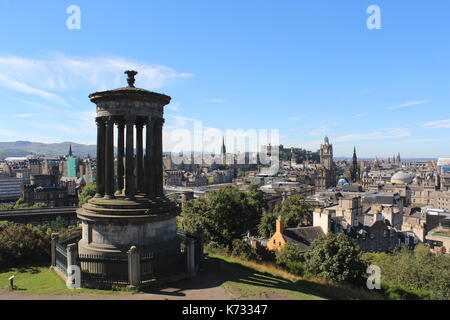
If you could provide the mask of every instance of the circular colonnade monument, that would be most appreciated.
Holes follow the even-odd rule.
[[[88,97],[96,106],[97,140],[97,172],[95,196],[77,210],[77,215],[82,223],[82,238],[78,243],[78,254],[102,256],[106,258],[124,257],[133,245],[139,253],[157,252],[160,257],[166,257],[168,264],[180,254],[180,241],[177,235],[176,217],[179,213],[179,209],[175,203],[168,200],[163,193],[162,131],[163,123],[163,108],[172,100],[169,96],[134,87],[136,71],[126,71],[128,87],[93,93]],[[115,162],[115,140],[117,148],[117,154]],[[115,137],[115,127],[117,127],[117,137]]]

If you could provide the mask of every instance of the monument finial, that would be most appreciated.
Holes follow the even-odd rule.
[[[130,87],[134,87],[135,79],[135,75],[139,72],[132,70],[128,70],[124,72],[128,76],[127,80],[129,88]]]

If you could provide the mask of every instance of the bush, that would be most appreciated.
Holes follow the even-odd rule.
[[[448,256],[439,254],[437,255],[432,253],[427,246],[420,244],[413,250],[403,247],[390,254],[383,253],[369,254],[364,254],[364,259],[370,264],[378,265],[381,269],[382,280],[388,289],[386,293],[394,297],[415,299],[421,297],[429,295],[429,299],[440,299],[445,300],[450,298],[450,259]]]
[[[291,273],[296,275],[303,276],[305,271],[304,266],[304,258],[302,254],[301,254],[296,246],[290,243],[287,243],[282,250],[276,252],[276,263],[284,268]]]
[[[233,256],[248,260],[258,261],[262,261],[262,259],[260,255],[259,257],[257,250],[254,248],[247,242],[243,240],[239,239],[235,239],[232,243],[231,253]]]
[[[40,263],[44,261],[49,261],[50,257],[50,247],[51,241],[50,236],[41,232],[36,228],[30,227],[32,226],[19,225],[9,223],[7,224],[2,224],[0,235],[0,267],[4,268],[7,267],[20,266],[26,264]]]
[[[381,286],[383,292],[386,298],[392,300],[426,300],[430,299],[431,295],[430,291],[424,290],[413,290],[402,286],[385,283],[382,283]]]

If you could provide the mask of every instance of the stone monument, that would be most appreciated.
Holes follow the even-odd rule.
[[[126,71],[128,87],[93,93],[88,96],[96,106],[97,140],[97,162],[96,195],[76,211],[82,223],[82,238],[77,245],[79,254],[109,257],[125,257],[130,248],[134,247],[142,254],[150,252],[159,254],[160,259],[168,259],[168,265],[172,257],[178,256],[180,249],[180,241],[177,236],[176,216],[180,213],[178,207],[163,195],[162,129],[164,121],[163,116],[163,107],[170,103],[171,98],[165,95],[134,87],[136,71]],[[115,134],[115,127],[117,127],[117,138]],[[115,156],[115,138],[117,151]]]

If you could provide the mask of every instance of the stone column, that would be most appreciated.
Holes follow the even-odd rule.
[[[137,167],[136,173],[137,183],[137,188],[139,192],[145,192],[144,187],[144,177],[143,156],[143,124],[141,121],[137,121],[139,122],[136,122],[136,135],[137,133],[136,142],[136,155],[137,159],[136,163]]]
[[[115,176],[114,169],[114,121],[111,117],[106,120],[105,158],[105,194],[104,199],[115,199],[114,192],[114,174]]]
[[[78,248],[77,244],[70,244],[66,247],[67,259],[67,270],[70,266],[77,265],[77,253]]]
[[[52,233],[51,236],[51,266],[54,267],[56,266],[56,245],[59,239],[59,233]]]
[[[134,117],[127,117],[126,120],[126,149],[125,172],[125,193],[126,199],[131,200],[135,200],[135,189],[134,166],[134,123]]]
[[[127,253],[128,253],[128,269],[129,287],[134,288],[139,287],[141,278],[140,269],[140,255],[137,251],[137,250],[136,246],[132,246]]]
[[[97,129],[97,151],[96,174],[96,193],[95,197],[98,198],[103,197],[105,192],[105,167],[104,163],[105,157],[104,159],[105,151],[105,123],[103,117],[96,117]]]
[[[186,238],[186,254],[187,272],[188,276],[194,276],[196,272],[195,263],[195,244],[194,239],[187,237]]]
[[[146,127],[146,146],[145,169],[145,185],[148,198],[155,197],[155,189],[154,166],[154,125],[152,119],[148,119]]]
[[[154,125],[154,160],[153,158],[155,174],[154,172],[155,186],[155,193],[157,197],[163,197],[163,170],[162,151],[163,153],[162,147],[163,143],[162,138],[162,130],[164,119],[160,118],[156,118]]]
[[[116,194],[118,195],[122,194],[124,187],[124,133],[125,123],[123,119],[119,119],[117,122],[118,134],[118,139],[117,144],[118,148],[117,155],[117,190]]]

